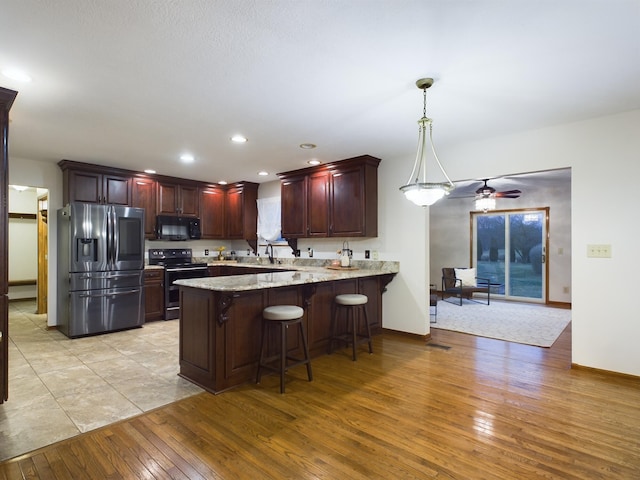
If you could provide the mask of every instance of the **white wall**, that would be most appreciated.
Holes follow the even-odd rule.
[[[472,178],[566,167],[572,167],[572,253],[573,363],[640,376],[640,351],[635,344],[640,336],[640,321],[635,299],[637,287],[633,282],[624,282],[630,268],[634,269],[640,264],[640,258],[630,221],[636,217],[634,197],[640,175],[640,164],[637,160],[640,144],[637,132],[640,121],[640,109],[626,113],[443,149],[439,153],[451,178]],[[426,289],[429,283],[428,212],[407,202],[398,190],[412,166],[413,158],[409,155],[402,159],[383,159],[379,168],[379,238],[352,241],[351,247],[361,254],[365,248],[379,250],[381,259],[400,260],[400,272],[390,284],[384,296],[384,327],[420,334],[429,332],[427,297]],[[52,212],[61,206],[62,175],[56,164],[10,158],[10,183],[45,187],[50,190],[50,208]],[[586,245],[592,243],[610,243],[614,254],[611,259],[586,258]],[[341,241],[305,241],[301,245],[305,250],[307,244],[328,253],[341,246]],[[52,214],[50,225],[50,267],[55,269],[55,218]],[[49,312],[55,311],[55,276],[50,273]],[[55,320],[50,312],[48,325],[55,325]]]

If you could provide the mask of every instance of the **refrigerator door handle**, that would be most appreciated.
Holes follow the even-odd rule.
[[[80,293],[79,298],[94,298],[111,297],[123,295],[136,294],[140,292],[140,289],[134,289],[126,291],[109,293],[95,294],[81,294]]]
[[[115,253],[116,237],[115,209],[111,206],[109,206],[108,209],[109,222],[108,223],[110,231],[108,236],[109,240],[108,239],[109,245],[108,245],[110,261],[109,259],[110,269],[115,269],[115,261],[116,257]]]
[[[140,275],[138,272],[132,273],[123,273],[119,272],[117,273],[107,273],[103,275],[97,274],[96,273],[90,274],[84,274],[77,277],[82,280],[91,279],[115,279],[127,277],[136,277]]]

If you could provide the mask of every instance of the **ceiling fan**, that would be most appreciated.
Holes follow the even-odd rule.
[[[479,188],[475,192],[477,200],[478,197],[483,198],[491,197],[498,198],[518,198],[522,192],[516,189],[499,192],[494,188],[487,185],[488,179],[483,179],[484,185]]]
[[[481,210],[485,212],[489,210],[494,210],[496,207],[496,198],[519,198],[521,191],[516,189],[498,192],[495,188],[491,187],[487,183],[489,179],[483,179],[484,185],[479,188],[475,191],[475,206],[476,210]]]

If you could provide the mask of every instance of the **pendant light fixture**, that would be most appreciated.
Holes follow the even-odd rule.
[[[426,116],[426,90],[433,85],[434,80],[431,78],[424,78],[416,81],[417,87],[423,90],[423,117],[418,121],[419,127],[419,137],[417,154],[413,169],[406,185],[399,188],[405,195],[407,199],[420,206],[428,206],[433,204],[444,196],[449,194],[455,187],[453,183],[446,173],[438,157],[433,143],[432,132],[432,120]],[[435,160],[435,165],[437,165],[448,182],[432,183],[427,181],[427,172],[428,168],[427,161],[430,156],[429,151],[432,153]],[[426,145],[428,141],[430,148]]]

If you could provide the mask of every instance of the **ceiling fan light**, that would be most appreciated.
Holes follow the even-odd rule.
[[[484,196],[480,198],[476,198],[475,205],[476,210],[481,210],[484,212],[491,210],[495,210],[496,206],[496,201],[495,197],[491,196]]]

